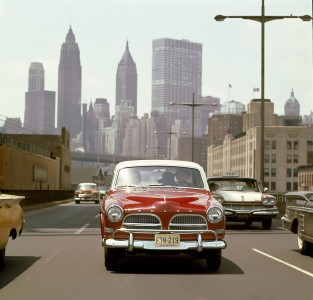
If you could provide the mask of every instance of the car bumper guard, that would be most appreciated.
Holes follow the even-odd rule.
[[[216,231],[208,230],[200,231],[178,231],[166,230],[153,232],[149,231],[152,234],[164,233],[171,234],[169,233],[188,234],[197,234],[197,240],[191,241],[180,241],[179,246],[156,246],[154,240],[134,240],[134,234],[138,234],[149,233],[146,231],[115,230],[115,233],[119,232],[128,233],[130,238],[126,239],[121,239],[109,238],[107,239],[103,237],[102,240],[102,246],[108,248],[124,248],[131,252],[135,249],[154,250],[195,250],[201,252],[206,249],[225,249],[227,245],[226,241],[222,240],[218,240]],[[215,240],[207,240],[203,241],[202,236],[203,233],[213,233],[215,236]]]

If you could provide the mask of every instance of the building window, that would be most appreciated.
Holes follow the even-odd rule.
[[[293,172],[293,176],[296,177],[298,177],[298,169],[296,168],[294,168]]]
[[[292,175],[292,171],[291,168],[287,168],[286,172],[286,176],[289,177],[293,176]]]
[[[271,182],[271,191],[275,191],[276,189],[276,182]]]
[[[292,148],[292,142],[291,141],[287,141],[287,150],[291,150]]]
[[[287,182],[286,185],[286,191],[291,191],[291,182]]]
[[[276,168],[271,168],[271,175],[272,177],[276,177]]]
[[[298,189],[298,184],[299,183],[295,182],[293,184],[293,191],[297,191]]]
[[[264,158],[264,162],[267,163],[269,163],[269,154],[265,154]]]
[[[269,168],[265,168],[264,171],[264,176],[268,177],[269,175]]]
[[[265,140],[265,149],[270,149],[270,141],[269,140]]]
[[[272,154],[271,157],[271,163],[276,163],[276,154]]]
[[[296,153],[293,157],[293,161],[296,165],[298,162],[298,156]]]
[[[290,164],[292,162],[292,158],[291,154],[287,154],[287,164]]]
[[[294,146],[294,150],[298,150],[298,141],[294,141],[294,145],[292,146]]]
[[[271,147],[272,150],[275,150],[276,148],[276,140],[272,140]]]

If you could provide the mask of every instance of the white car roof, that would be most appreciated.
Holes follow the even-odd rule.
[[[194,169],[199,170],[200,173],[203,180],[203,184],[205,189],[208,189],[208,186],[205,173],[203,167],[201,166],[197,163],[188,161],[172,160],[164,160],[158,159],[160,160],[137,160],[125,161],[121,162],[116,165],[112,182],[113,187],[118,173],[120,169],[131,167],[142,167],[149,166],[180,167]]]
[[[137,160],[125,161],[121,162],[116,165],[116,169],[121,169],[126,167],[147,166],[165,166],[182,167],[193,168],[201,170],[203,170],[203,169],[199,164],[192,162],[188,161],[172,160],[165,160],[161,159],[163,160]]]

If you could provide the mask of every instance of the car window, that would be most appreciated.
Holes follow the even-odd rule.
[[[259,192],[259,187],[257,181],[252,179],[244,179],[240,178],[236,179],[231,179],[217,178],[215,179],[209,179],[208,182],[210,191],[254,191]]]
[[[199,170],[190,168],[168,166],[146,166],[142,167],[132,167],[121,169],[118,173],[116,178],[115,187],[140,186],[172,186],[187,187],[204,188],[204,184]]]
[[[81,190],[88,189],[95,189],[96,187],[96,185],[86,184],[80,184],[78,187],[78,189],[83,189]]]

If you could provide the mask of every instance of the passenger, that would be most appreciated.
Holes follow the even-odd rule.
[[[189,183],[190,179],[190,176],[188,172],[182,169],[180,170],[178,170],[175,175],[176,179],[176,185],[178,186],[187,187],[191,187],[191,184]]]

